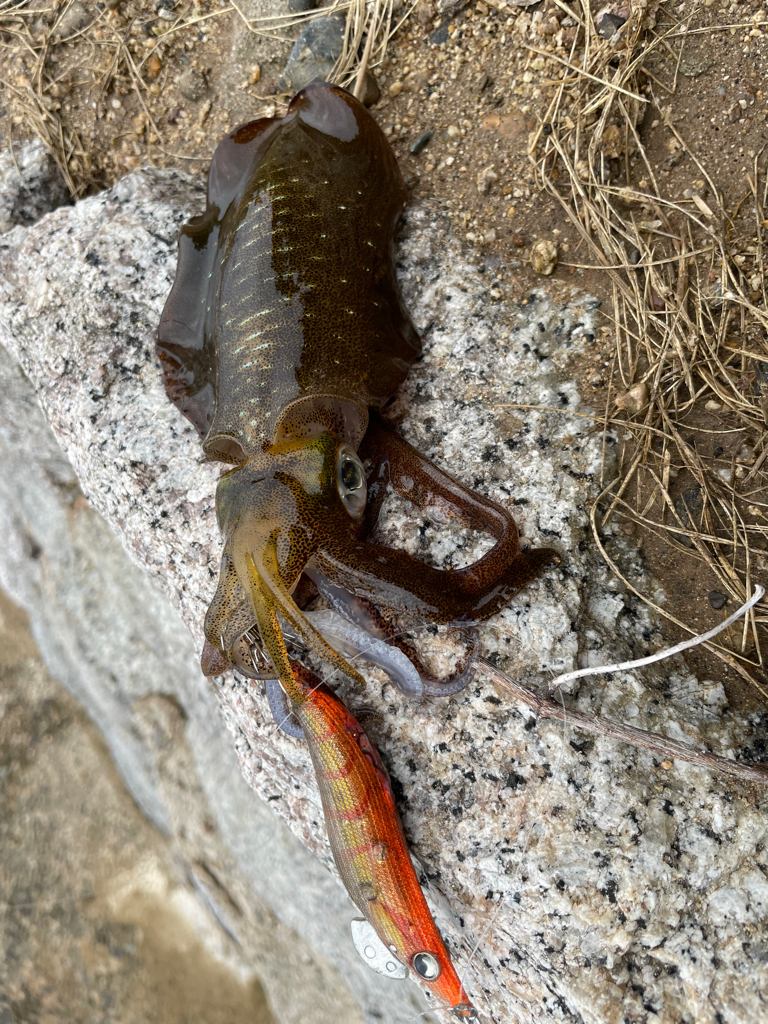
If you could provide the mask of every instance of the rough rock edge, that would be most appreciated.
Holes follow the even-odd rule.
[[[768,899],[764,877],[766,824],[758,812],[762,794],[682,764],[662,775],[652,755],[600,740],[592,746],[505,703],[482,681],[455,700],[408,708],[381,677],[372,672],[365,700],[382,712],[368,726],[400,786],[405,828],[423,867],[428,896],[461,969],[476,938],[482,942],[470,986],[480,1006],[493,1020],[654,1021],[759,1019],[767,979],[756,931]],[[133,559],[165,588],[199,642],[205,606],[213,590],[219,549],[212,498],[217,469],[203,465],[195,434],[164,398],[151,345],[152,332],[173,275],[177,226],[201,205],[202,189],[179,174],[144,170],[71,210],[58,210],[33,229],[0,239],[0,339],[19,359],[89,498],[119,533]],[[408,297],[422,329],[431,321],[425,358],[412,373],[395,410],[407,438],[484,492],[505,501],[525,499],[519,521],[533,542],[560,541],[568,561],[518,598],[482,632],[486,649],[517,674],[539,676],[541,670],[641,653],[652,639],[653,625],[592,558],[585,530],[585,503],[593,494],[602,452],[586,421],[568,416],[580,401],[566,375],[568,356],[589,341],[590,304],[577,298],[564,308],[534,297],[527,313],[494,299],[505,270],[482,269],[463,258],[433,210],[412,209],[400,254]],[[246,777],[323,861],[330,858],[306,751],[273,731],[261,692],[234,676],[214,684]],[[578,705],[724,750],[739,750],[749,729],[678,694],[700,688],[680,662],[640,678],[629,676],[579,688]],[[477,554],[474,538],[414,527],[407,509],[394,502],[384,535],[440,563]],[[562,407],[562,414],[505,410],[513,402]],[[81,291],[65,322],[58,318],[77,281]],[[436,659],[446,656],[439,637],[429,642]],[[643,577],[638,557],[629,571]]]
[[[68,202],[69,194],[65,183],[55,162],[42,142],[36,139],[14,147],[13,153],[9,148],[0,151],[0,235],[14,226],[32,224],[44,214]]]

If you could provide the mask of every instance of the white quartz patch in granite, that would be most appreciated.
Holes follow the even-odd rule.
[[[662,769],[655,754],[543,720],[499,694],[481,677],[457,698],[409,703],[375,670],[365,694],[343,691],[350,704],[376,710],[365,723],[392,772],[405,826],[437,919],[485,1021],[584,1021],[590,1024],[729,1024],[765,1020],[768,985],[766,802],[763,792],[685,763]],[[538,293],[521,307],[504,298],[508,267],[480,264],[448,234],[438,210],[423,206],[409,211],[398,254],[405,296],[427,344],[389,414],[407,439],[462,481],[510,508],[527,544],[555,546],[563,558],[479,631],[486,654],[519,679],[541,687],[554,672],[641,655],[658,644],[656,622],[596,558],[586,512],[613,460],[610,437],[605,452],[570,375],[570,359],[593,343],[596,320],[595,300],[575,292],[565,307]],[[196,433],[164,396],[152,336],[174,273],[177,229],[203,202],[202,186],[175,172],[144,170],[124,179],[114,188],[0,238],[0,340],[22,364],[89,500],[118,532],[134,561],[166,590],[201,646],[204,610],[213,593],[220,549],[212,501],[219,468],[204,465]],[[759,721],[742,721],[724,709],[711,681],[696,682],[679,660],[643,673],[580,681],[571,698],[578,706],[737,756],[760,756]],[[246,779],[327,864],[330,858],[308,754],[301,744],[276,734],[259,687],[229,675],[213,683]],[[487,540],[434,525],[400,500],[390,499],[379,536],[441,566],[465,564],[487,548]],[[624,538],[606,540],[633,580],[650,592],[640,555]]]

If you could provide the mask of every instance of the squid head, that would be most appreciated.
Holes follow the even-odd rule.
[[[231,662],[253,675],[253,661],[261,647],[273,664],[264,668],[269,675],[273,667],[287,693],[298,699],[284,636],[311,650],[348,677],[362,682],[360,675],[315,630],[296,605],[292,595],[306,566],[320,548],[352,549],[361,531],[366,508],[367,486],[363,464],[350,444],[325,430],[310,438],[284,441],[271,446],[220,477],[216,498],[217,514],[224,547],[219,587],[206,617],[205,631],[208,642]]]

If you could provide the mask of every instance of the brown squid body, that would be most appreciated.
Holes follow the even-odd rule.
[[[309,623],[291,596],[304,570],[374,616],[377,609],[407,610],[434,622],[471,624],[491,615],[556,556],[547,549],[520,552],[515,525],[506,511],[451,479],[385,426],[377,413],[400,386],[422,343],[403,305],[395,277],[392,237],[407,195],[393,152],[376,122],[354,98],[338,87],[316,83],[295,95],[284,118],[255,121],[236,130],[219,145],[210,167],[207,210],[182,229],[177,276],[159,327],[158,348],[169,396],[199,430],[207,458],[231,464],[217,486],[217,510],[224,548],[219,585],[206,619],[205,669],[219,672],[229,661],[249,669],[254,648],[264,647],[285,691],[298,703],[303,699],[291,672],[283,631],[353,679],[361,678]],[[437,571],[403,552],[367,542],[387,483],[420,507],[436,507],[461,524],[489,532],[497,539],[494,548],[475,564],[458,571]],[[374,466],[367,480],[362,458]]]

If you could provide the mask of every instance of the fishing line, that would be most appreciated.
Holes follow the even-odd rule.
[[[689,638],[672,647],[664,649],[646,657],[627,662],[615,663],[610,665],[585,668],[562,674],[549,683],[550,692],[575,679],[598,674],[608,674],[647,666],[670,657],[708,641],[723,631],[748,612],[765,595],[765,587],[756,583],[754,594],[727,619],[703,634]]]

